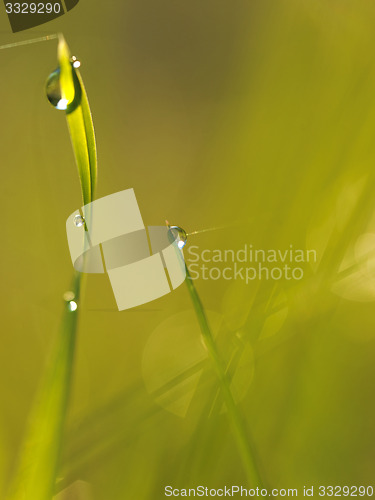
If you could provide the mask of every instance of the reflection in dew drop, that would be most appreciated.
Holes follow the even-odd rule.
[[[68,111],[72,111],[79,104],[81,97],[81,88],[77,77],[74,69],[80,67],[80,62],[75,59],[72,63],[72,73],[74,85],[74,94],[72,98],[68,99],[62,97],[62,94],[60,82],[60,67],[55,70],[48,76],[46,84],[46,94],[49,101],[56,109],[61,110]]]
[[[181,249],[186,245],[187,239],[187,235],[184,229],[181,228],[177,226],[170,226],[169,229],[168,234],[173,241],[177,242],[177,246]]]
[[[72,56],[71,61],[72,64],[74,68],[79,68],[81,66],[81,62],[74,56]]]
[[[85,221],[85,219],[80,215],[76,215],[73,220],[75,226],[78,227],[82,227],[84,225]]]
[[[78,306],[78,305],[75,301],[71,300],[73,301],[70,301],[68,305],[69,309],[69,310],[73,312],[77,310]]]

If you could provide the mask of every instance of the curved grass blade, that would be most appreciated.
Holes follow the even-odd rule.
[[[44,374],[40,390],[31,414],[17,469],[12,484],[5,498],[9,500],[51,500],[54,493],[62,445],[65,422],[71,386],[79,307],[80,302],[81,274],[75,272],[71,289],[74,299],[65,303],[62,321],[50,365]],[[69,102],[74,96],[77,77],[80,88],[80,99],[73,110],[67,110],[67,119],[80,179],[84,204],[92,202],[95,188],[97,171],[95,137],[89,105],[81,76],[72,66],[68,47],[63,37],[59,37],[58,56],[60,68],[60,82],[62,98]]]
[[[67,121],[80,179],[84,204],[90,203],[93,200],[97,181],[97,157],[95,136],[93,122],[86,92],[82,78],[78,69],[72,67],[71,60],[71,54],[64,38],[60,35],[58,47],[58,57],[60,69],[60,82],[62,93],[62,97],[69,102],[74,102],[76,92],[79,91],[79,102],[70,109],[69,106],[66,115]],[[76,76],[79,89],[76,89],[75,78]]]

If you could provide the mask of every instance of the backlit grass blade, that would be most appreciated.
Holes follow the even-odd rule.
[[[9,495],[5,498],[12,500],[51,500],[54,491],[59,459],[61,451],[65,419],[70,391],[78,315],[78,310],[73,310],[71,303],[66,301],[64,308],[63,317],[58,337],[50,363],[44,375],[43,383],[36,399],[35,407],[31,414],[26,437],[21,452],[20,460]],[[74,277],[72,289],[75,295],[75,304],[79,299],[80,277],[77,273]]]
[[[5,497],[8,500],[51,500],[54,493],[62,445],[66,415],[70,393],[80,300],[81,274],[75,272],[71,288],[72,299],[65,302],[61,325],[49,366],[44,374],[41,386],[30,417],[17,468],[8,493]],[[73,109],[68,107],[66,115],[81,182],[83,200],[85,204],[92,201],[95,188],[97,171],[95,137],[88,101],[81,76],[76,69],[72,67],[69,49],[63,37],[59,37],[58,56],[60,71],[61,98],[69,102],[73,99],[77,88],[77,77],[79,82],[80,98]]]
[[[245,427],[243,419],[234,401],[228,378],[226,372],[226,366],[219,353],[201,301],[186,265],[186,283],[194,308],[201,330],[203,340],[209,354],[219,382],[219,385],[223,399],[226,406],[233,433],[246,475],[250,486],[254,488],[258,487],[261,488],[263,484],[259,473],[254,451]]]
[[[97,179],[97,163],[96,144],[92,117],[86,92],[82,78],[78,69],[72,67],[70,51],[64,38],[61,35],[59,39],[58,52],[59,64],[61,73],[60,80],[62,95],[68,102],[74,102],[75,94],[79,91],[79,97],[76,105],[69,106],[66,114],[70,135],[78,169],[82,190],[83,200],[84,204],[91,202],[94,196]],[[79,90],[75,84],[74,75],[77,77]]]
[[[226,366],[221,356],[214,339],[205,311],[203,304],[195,287],[182,253],[176,243],[176,236],[172,231],[168,221],[165,221],[169,230],[168,235],[170,242],[175,243],[175,249],[181,268],[185,269],[186,275],[185,282],[189,292],[201,331],[203,341],[209,354],[214,369],[218,380],[220,389],[224,403],[227,409],[229,418],[233,433],[247,478],[251,487],[262,487],[263,483],[260,475],[254,450],[248,434],[242,417],[235,403],[226,371]]]

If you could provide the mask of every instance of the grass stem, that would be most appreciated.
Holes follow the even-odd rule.
[[[234,400],[227,375],[225,364],[220,355],[215,343],[203,306],[186,265],[186,283],[198,320],[205,345],[210,356],[219,381],[220,387],[227,410],[236,442],[249,483],[254,488],[258,487],[261,488],[263,484],[257,466],[254,452],[247,433],[243,419]]]
[[[65,423],[71,389],[71,385],[78,319],[81,274],[75,273],[71,289],[74,295],[74,308],[69,300],[65,302],[60,330],[50,363],[45,373],[29,422],[26,437],[21,452],[19,464],[8,494],[5,500],[52,500],[63,441]]]

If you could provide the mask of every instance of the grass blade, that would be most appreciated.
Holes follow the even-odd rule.
[[[17,469],[6,498],[8,500],[51,500],[54,493],[63,437],[71,385],[80,299],[81,274],[75,272],[71,289],[74,299],[65,303],[61,325],[49,366],[44,374],[40,390],[31,414]],[[70,51],[63,37],[59,36],[58,57],[60,69],[60,77],[61,97],[69,102],[74,98],[78,82],[80,98],[72,110],[69,106],[66,115],[82,188],[82,196],[85,204],[92,201],[96,183],[97,165],[94,129],[87,97],[81,76],[71,63]]]
[[[262,488],[262,482],[257,465],[254,452],[241,415],[234,401],[229,381],[226,374],[226,367],[218,351],[201,301],[186,265],[186,283],[197,317],[200,327],[203,339],[213,364],[218,379],[221,392],[225,403],[235,439],[250,486],[254,488],[258,487]]]
[[[36,399],[36,403],[29,422],[29,426],[22,450],[19,465],[8,498],[10,500],[25,500],[29,499],[42,500],[50,500],[53,495],[61,450],[65,419],[69,398],[71,383],[78,315],[78,310],[71,310],[70,302],[65,302],[63,317],[58,337],[52,358],[44,376],[43,384]],[[74,278],[72,290],[75,294],[75,302],[79,301],[80,277],[77,273]]]
[[[201,301],[190,274],[182,253],[176,241],[176,237],[171,230],[170,224],[166,220],[166,224],[169,229],[168,234],[168,238],[175,248],[176,254],[179,260],[181,268],[185,269],[186,275],[185,281],[191,298],[201,331],[203,340],[211,360],[219,382],[220,389],[229,417],[235,439],[250,486],[254,488],[259,487],[261,488],[263,484],[259,473],[254,451],[245,427],[243,419],[238,409],[234,400],[227,374],[226,366],[218,350]]]
[[[95,136],[93,123],[91,113],[87,96],[82,78],[78,69],[72,68],[70,51],[64,38],[60,35],[59,40],[58,55],[61,74],[60,78],[62,93],[62,98],[64,98],[69,102],[74,102],[75,94],[80,93],[77,101],[77,105],[68,108],[66,116],[81,183],[83,201],[85,205],[93,200],[97,181],[97,157]],[[75,85],[75,76],[78,82]]]

